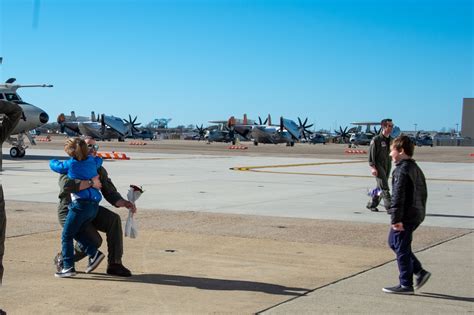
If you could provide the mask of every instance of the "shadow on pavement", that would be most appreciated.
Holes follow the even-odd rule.
[[[19,161],[48,161],[52,159],[62,160],[66,160],[69,159],[69,155],[68,157],[64,152],[64,155],[59,156],[53,155],[28,155],[28,152],[24,157],[20,158],[13,158],[8,155],[4,154],[3,157],[4,160]]]
[[[419,296],[431,298],[443,299],[459,301],[474,302],[474,298],[470,297],[466,297],[456,296],[441,294],[437,293],[423,292],[422,294],[418,294],[415,296]]]
[[[437,217],[444,217],[461,218],[474,218],[474,216],[462,215],[458,215],[442,214],[428,214],[427,212],[426,216]]]
[[[96,274],[91,278],[74,277],[75,280],[96,280],[117,281],[134,282],[150,284],[190,287],[206,290],[214,290],[221,291],[225,290],[234,291],[252,291],[278,295],[300,296],[308,293],[311,289],[303,288],[288,287],[275,284],[240,280],[217,279],[209,278],[195,277],[175,275],[157,274],[141,274],[135,275],[129,278],[121,278],[109,276],[105,274]]]

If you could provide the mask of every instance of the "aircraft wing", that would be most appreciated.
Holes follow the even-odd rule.
[[[114,130],[122,136],[126,136],[129,132],[129,128],[127,127],[122,119],[114,116],[111,116],[103,115],[103,120],[104,124],[108,126],[112,129]]]
[[[364,126],[368,125],[372,126],[373,125],[379,125],[381,124],[379,120],[378,122],[372,121],[373,122],[368,121],[366,122],[351,122],[352,125],[360,126]]]
[[[298,128],[298,125],[293,121],[289,119],[284,119],[286,118],[281,117],[281,125],[289,132],[292,137],[296,139],[300,139],[300,132]]]

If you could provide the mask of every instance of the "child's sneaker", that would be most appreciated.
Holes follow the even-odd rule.
[[[419,289],[427,282],[431,275],[431,273],[425,270],[423,270],[418,274],[416,275],[415,282],[415,289]]]
[[[76,272],[74,267],[71,267],[67,269],[64,268],[61,270],[55,273],[55,277],[62,278],[64,278],[76,276]]]
[[[91,258],[89,258],[89,262],[87,267],[85,271],[87,273],[89,273],[96,269],[105,257],[105,255],[101,252],[98,250],[95,255]]]
[[[398,286],[390,287],[386,287],[381,290],[386,293],[399,294],[405,294],[412,295],[414,294],[414,290],[412,286],[408,287],[407,287],[400,285],[396,285]]]

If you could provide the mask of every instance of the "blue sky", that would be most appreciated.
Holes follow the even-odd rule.
[[[167,0],[83,0],[1,0],[0,5],[0,56],[4,57],[0,70],[0,81],[15,77],[18,83],[47,83],[55,85],[52,89],[20,89],[19,94],[26,100],[45,109],[53,121],[60,112],[89,115],[91,110],[122,117],[135,116],[144,124],[156,118],[172,118],[170,125],[207,124],[208,120],[227,119],[230,115],[241,116],[246,112],[251,119],[270,113],[275,121],[281,116],[293,119],[308,117],[318,130],[345,126],[354,121],[376,121],[390,116],[402,130],[424,129],[461,128],[462,97],[474,97],[474,5],[472,0],[321,0],[307,1]]]

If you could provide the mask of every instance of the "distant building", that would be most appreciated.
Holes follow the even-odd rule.
[[[464,137],[469,137],[474,140],[474,98],[464,98],[463,101],[462,121],[461,130],[461,136]]]

